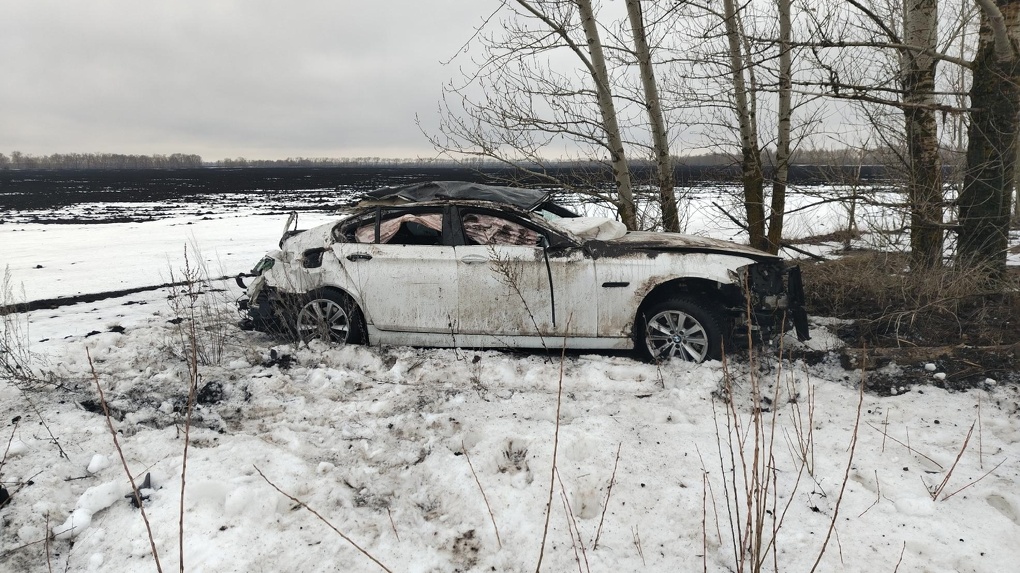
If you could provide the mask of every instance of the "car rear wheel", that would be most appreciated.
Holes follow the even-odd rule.
[[[318,291],[308,295],[297,314],[295,321],[295,330],[298,339],[303,342],[318,339],[341,345],[348,343],[358,343],[362,341],[362,328],[360,314],[355,304],[345,295],[332,291]]]
[[[653,362],[662,362],[673,359],[694,362],[720,358],[722,352],[724,331],[722,327],[723,321],[717,308],[710,303],[699,300],[677,297],[653,304],[643,311],[639,319],[638,339],[636,345],[645,358]]]

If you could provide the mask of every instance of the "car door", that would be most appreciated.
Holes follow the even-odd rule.
[[[456,247],[459,301],[459,332],[466,334],[484,334],[506,336],[594,335],[597,317],[593,293],[594,269],[591,259],[585,257],[579,248],[549,248],[549,230],[521,218],[491,211],[462,208],[457,211],[463,235],[463,244]]]
[[[336,243],[334,249],[355,282],[367,321],[380,330],[407,332],[450,332],[455,330],[458,313],[457,267],[454,249],[445,239],[443,207],[410,207],[406,208],[379,208],[374,216],[364,217],[345,226],[343,232],[348,241]]]

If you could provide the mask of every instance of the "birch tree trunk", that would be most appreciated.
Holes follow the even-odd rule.
[[[1001,275],[1005,270],[1012,179],[1017,153],[1016,145],[1020,126],[1020,86],[1020,55],[1017,48],[1017,39],[1020,34],[1020,0],[977,0],[983,14],[977,54],[973,69],[973,81],[970,93],[971,111],[963,189],[959,199],[959,256],[962,264],[984,264],[993,276]]]
[[[611,89],[605,57],[591,0],[575,0],[586,38],[591,64],[592,78],[595,84],[598,103],[604,127],[619,198],[617,207],[620,218],[629,230],[637,230],[637,222],[630,173]]]
[[[750,99],[754,94],[750,92],[745,79],[746,67],[742,43],[743,35],[739,22],[734,0],[723,0],[725,32],[728,40],[730,69],[734,90],[734,103],[739,125],[741,153],[741,176],[744,193],[744,203],[748,228],[750,246],[767,251],[768,247],[765,231],[764,198],[764,177],[762,167],[762,160],[757,135],[756,115]]]
[[[640,0],[625,0],[634,40],[635,53],[638,63],[645,99],[645,105],[651,127],[653,148],[657,168],[659,189],[659,201],[661,210],[663,230],[669,232],[680,232],[680,225],[674,186],[674,169],[668,141],[668,136],[650,53]]]
[[[942,207],[942,183],[938,144],[937,123],[935,113],[935,76],[937,61],[932,54],[937,48],[938,0],[904,0],[904,42],[908,47],[901,52],[901,69],[904,97],[905,130],[909,165],[908,199],[910,208],[911,267],[917,269],[941,266],[943,252]]]
[[[777,255],[781,244],[784,222],[786,193],[787,189],[790,155],[792,104],[792,60],[790,46],[792,29],[791,22],[791,0],[778,0],[779,31],[778,110],[778,124],[775,172],[772,191],[767,240],[768,251]]]

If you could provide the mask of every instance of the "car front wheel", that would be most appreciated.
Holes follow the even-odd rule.
[[[296,316],[295,327],[297,338],[303,342],[318,339],[337,344],[358,343],[362,341],[362,332],[360,315],[355,304],[345,295],[331,291],[320,291],[312,293],[306,298]]]
[[[673,359],[695,362],[701,362],[708,359],[717,359],[721,357],[724,332],[718,310],[713,305],[701,301],[684,298],[672,298],[649,306],[640,314],[637,347],[644,357],[654,362],[661,362]]]

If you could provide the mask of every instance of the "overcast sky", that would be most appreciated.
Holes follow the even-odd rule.
[[[0,152],[19,151],[35,155],[76,152],[103,152],[143,154],[198,153],[207,161],[238,156],[260,159],[295,157],[413,157],[434,155],[415,123],[415,115],[433,125],[442,84],[457,74],[455,69],[440,62],[452,57],[496,4],[495,0],[149,0],[0,0]]]

